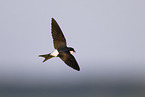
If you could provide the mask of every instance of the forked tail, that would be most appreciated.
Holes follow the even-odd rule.
[[[53,56],[49,54],[44,54],[46,55],[39,55],[39,57],[44,57],[45,58],[43,62],[44,62],[53,57]]]

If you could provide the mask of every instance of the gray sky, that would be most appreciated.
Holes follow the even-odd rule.
[[[44,82],[51,82],[55,83],[62,82],[75,81],[77,82],[88,79],[92,81],[95,80],[108,79],[116,81],[122,79],[126,81],[132,79],[136,81],[145,80],[144,76],[145,74],[145,0],[1,0],[0,3],[0,52],[1,56],[0,61],[0,71],[1,83],[5,83],[9,84],[25,82],[32,83],[43,82],[40,84],[44,84]],[[75,56],[81,68],[80,72],[75,71],[67,66],[58,58],[54,58],[50,60],[45,63],[42,63],[43,59],[38,57],[39,54],[43,54],[52,52],[54,48],[53,47],[52,38],[50,33],[51,29],[50,27],[52,17],[56,19],[64,33],[67,40],[68,46],[74,47],[76,51]]]

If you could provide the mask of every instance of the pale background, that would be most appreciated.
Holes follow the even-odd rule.
[[[64,97],[70,97],[72,91],[72,97],[90,95],[85,97],[96,97],[98,94],[97,89],[103,92],[98,93],[107,94],[105,93],[116,95],[116,92],[105,92],[110,90],[110,87],[115,87],[114,90],[118,89],[119,93],[123,90],[127,92],[126,88],[133,89],[138,88],[135,90],[129,90],[138,92],[138,89],[144,90],[145,88],[145,15],[145,0],[0,0],[0,57],[0,85],[3,97],[8,93],[15,96],[14,97],[26,94],[31,97],[29,93],[33,96],[44,97],[49,95],[54,96],[58,95]],[[39,54],[45,54],[53,51],[53,43],[50,31],[51,31],[51,18],[54,17],[62,29],[67,40],[68,46],[72,46],[76,51],[74,55],[80,65],[81,71],[76,71],[66,65],[58,58],[54,58],[42,64],[43,58],[38,57]],[[105,91],[103,87],[108,87]],[[27,90],[25,94],[24,90]]]

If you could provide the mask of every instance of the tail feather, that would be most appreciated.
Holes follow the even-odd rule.
[[[53,57],[53,56],[49,54],[44,54],[46,55],[39,55],[39,57],[44,57],[45,58],[43,62],[44,62]]]

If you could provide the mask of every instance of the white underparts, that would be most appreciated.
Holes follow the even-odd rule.
[[[73,52],[75,51],[70,51],[71,54],[75,53]]]
[[[57,57],[59,53],[57,49],[56,49],[49,55],[55,56],[53,57]]]
[[[55,56],[53,57],[57,57],[59,53],[57,49],[56,49],[49,55]],[[70,51],[71,54],[75,53],[73,52],[75,51]]]

